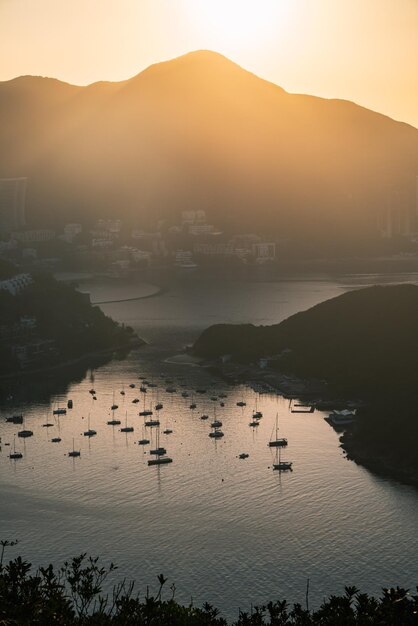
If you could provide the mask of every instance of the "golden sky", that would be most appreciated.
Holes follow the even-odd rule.
[[[151,64],[197,49],[211,49],[222,53],[251,71],[284,87],[287,91],[348,99],[418,127],[418,0],[0,0],[0,80],[7,80],[22,74],[50,76],[76,84],[86,84],[99,80],[121,80],[132,76]]]

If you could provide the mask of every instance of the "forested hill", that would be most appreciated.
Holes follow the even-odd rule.
[[[308,310],[292,316],[279,324],[270,326],[236,325],[216,325],[209,328],[198,338],[194,346],[196,355],[213,358],[230,353],[235,360],[249,362],[264,356],[279,355],[275,365],[283,371],[290,371],[302,377],[324,378],[330,383],[345,391],[418,394],[417,376],[418,366],[418,287],[410,284],[387,286],[378,286],[352,291],[322,303]]]

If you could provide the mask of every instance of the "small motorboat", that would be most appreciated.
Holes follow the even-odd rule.
[[[237,406],[242,407],[246,406],[246,403],[244,401],[240,401],[236,403]]]
[[[53,412],[54,415],[65,415],[67,413],[67,409],[65,408],[56,408],[58,409],[54,409]]]
[[[215,430],[215,431],[209,433],[209,437],[214,438],[220,438],[224,436],[224,434],[223,432],[219,430]]]
[[[80,451],[76,450],[75,451],[74,442],[74,438],[73,441],[73,450],[69,452],[68,451],[68,456],[71,457],[80,457],[81,455]]]
[[[51,439],[51,442],[54,443],[58,443],[62,441],[63,440],[59,437],[55,437]]]
[[[205,414],[203,415],[201,415],[200,418],[201,420],[205,420],[209,419],[209,416]]]
[[[148,445],[150,442],[150,440],[145,438],[138,440],[138,445]]]
[[[189,393],[187,391],[183,391],[185,392],[181,392],[183,393],[181,394],[183,398],[185,398],[189,397]]]
[[[159,420],[152,419],[154,420],[151,420],[145,421],[145,426],[148,427],[153,427],[161,425]]]
[[[27,438],[33,436],[33,431],[29,430],[21,430],[23,431],[18,431],[17,436],[21,438]]]
[[[112,419],[108,421],[107,420],[107,425],[116,426],[121,424],[121,421],[117,419]]]
[[[160,446],[154,449],[149,452],[152,455],[162,455],[166,454],[166,449],[163,447]]]
[[[133,387],[134,389],[136,385],[133,383],[132,383],[128,386],[133,389]]]
[[[71,399],[70,398],[67,402],[67,407],[68,409],[72,409],[73,407],[73,400]]]
[[[163,409],[163,404],[161,403],[157,403],[155,406],[155,410],[158,411],[162,409]]]
[[[171,458],[169,457],[162,457],[160,458],[152,459],[148,460],[148,466],[165,464],[171,463],[173,462]]]
[[[52,423],[45,423],[41,425],[43,426],[41,427],[49,428],[54,426],[54,424]]]
[[[239,453],[239,458],[241,459],[245,459],[249,457],[249,454],[247,453],[241,453],[240,455]]]
[[[214,428],[218,428],[222,427],[223,424],[222,423],[220,420],[216,419],[211,423],[211,427]]]
[[[22,424],[23,422],[23,415],[13,415],[15,416],[6,417],[6,422],[17,424]]]
[[[197,404],[196,403],[192,403],[191,405],[190,403],[190,409],[194,410],[195,409],[197,408]]]
[[[139,416],[145,417],[149,416],[153,414],[153,411],[151,410],[146,410],[139,412]]]
[[[139,403],[139,398],[136,398],[132,400],[132,403],[137,404],[135,403]]]
[[[169,428],[167,428],[162,432],[167,435],[169,434],[172,434],[173,432],[173,430]]]

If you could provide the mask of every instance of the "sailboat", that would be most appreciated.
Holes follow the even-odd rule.
[[[271,438],[268,444],[269,447],[284,447],[288,445],[288,443],[287,439],[278,437],[278,433],[279,429],[278,424],[278,413],[276,414],[275,435],[275,439],[273,439],[273,437],[274,427],[272,433]]]
[[[115,406],[117,409],[117,405],[113,404],[112,407],[112,419],[107,421],[107,425],[113,425],[111,426],[120,425],[121,423],[121,421],[117,419],[116,420],[114,416]]]
[[[276,451],[276,461],[273,465],[273,470],[284,471],[292,471],[292,462],[286,461],[282,461],[281,458],[281,447],[278,447]]]
[[[192,401],[189,408],[192,410],[196,409],[197,407],[197,405],[194,401],[194,395],[192,392]]]
[[[144,432],[144,426],[142,429],[142,440],[141,438],[138,442],[138,445],[148,445],[150,442],[150,440],[145,437]]]
[[[16,452],[15,438],[14,436],[13,452],[9,454],[9,458],[12,459],[19,459],[23,458],[23,454],[20,452]]]
[[[216,408],[214,405],[214,420],[211,424],[211,427],[214,428],[218,428],[222,427],[222,422],[216,418]]]
[[[130,432],[134,432],[134,427],[132,426],[128,426],[127,423],[127,412],[126,410],[126,415],[125,426],[120,429],[121,432],[125,432],[126,433]]]
[[[162,409],[163,409],[163,403],[159,401],[159,393],[157,388],[157,396],[156,398],[157,402],[155,406],[155,410],[158,411]]]
[[[27,438],[33,436],[33,431],[27,429],[23,429],[23,430],[17,432],[17,436],[20,438]],[[25,421],[25,419],[23,416],[22,424],[24,425]]]
[[[253,412],[253,419],[258,420],[262,418],[263,417],[263,413],[262,412],[258,410],[258,398],[256,394],[256,398],[255,402],[256,404],[255,409]]]
[[[117,409],[118,409],[118,405],[115,402],[115,393],[113,390],[113,399],[111,409],[113,411]]]
[[[90,414],[89,412],[88,419],[88,430],[83,433],[85,435],[83,436],[91,437],[97,434],[96,431],[90,428]]]
[[[68,456],[71,457],[80,457],[81,454],[80,451],[76,451],[74,445],[74,437],[73,439],[73,450],[69,452],[68,451]]]
[[[243,399],[243,395],[241,401],[238,401],[236,404],[237,406],[242,407],[246,406],[246,402]]]
[[[149,416],[153,414],[153,412],[150,408],[148,411],[145,407],[145,395],[144,398],[144,404],[143,411],[140,412],[139,415],[144,417]]]
[[[172,459],[166,456],[166,449],[160,446],[159,439],[159,427],[156,432],[156,446],[154,449],[150,450],[150,454],[155,456],[155,459],[148,460],[148,464],[149,466],[153,465],[157,465],[171,463]]]

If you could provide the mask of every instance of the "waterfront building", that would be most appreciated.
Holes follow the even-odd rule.
[[[253,255],[257,261],[273,261],[276,257],[276,243],[259,243],[254,243],[252,246],[252,251]]]
[[[0,289],[8,292],[14,296],[20,293],[29,286],[32,282],[32,276],[28,273],[22,273],[18,274],[11,278],[6,280],[0,281]]]
[[[0,235],[4,235],[9,234],[13,231],[25,227],[25,206],[26,196],[27,178],[9,178],[7,179],[0,179]]]

